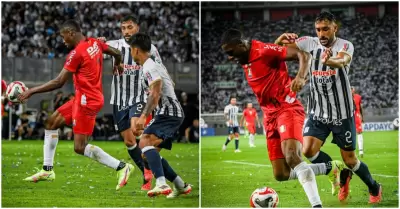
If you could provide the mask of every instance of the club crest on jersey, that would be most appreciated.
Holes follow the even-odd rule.
[[[280,132],[283,133],[286,131],[286,126],[285,125],[281,125],[279,129]]]

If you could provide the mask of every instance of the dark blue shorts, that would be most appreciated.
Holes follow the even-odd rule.
[[[113,115],[115,130],[119,133],[130,128],[130,119],[133,117],[140,117],[144,108],[146,104],[145,102],[138,102],[140,103],[136,103],[131,106],[121,106],[113,105]]]
[[[160,115],[156,115],[149,123],[147,127],[144,129],[143,134],[152,134],[159,138],[163,140],[158,146],[160,148],[171,150],[172,146],[172,141],[179,136],[178,130],[183,121],[184,118],[177,117],[171,116]]]
[[[345,119],[339,119],[329,120],[315,116],[309,115],[308,119],[304,127],[303,136],[312,136],[320,139],[324,144],[326,139],[332,131],[333,138],[332,142],[342,149],[348,151],[354,151],[356,148],[356,131],[354,117],[349,118]]]
[[[233,126],[235,127],[228,127],[228,134],[232,134],[239,133],[239,127],[237,126]]]

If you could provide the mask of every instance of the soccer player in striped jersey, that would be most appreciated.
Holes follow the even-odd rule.
[[[352,92],[354,103],[354,110],[355,118],[354,116],[355,121],[357,137],[358,146],[359,154],[360,158],[363,158],[363,153],[364,155],[363,148],[363,140],[362,131],[363,113],[361,103],[361,96],[358,94],[356,92],[354,87],[352,87]]]
[[[236,97],[231,97],[230,100],[230,104],[225,107],[224,111],[224,115],[227,121],[228,130],[228,134],[229,134],[224,145],[223,144],[222,150],[225,151],[227,146],[234,137],[235,141],[235,153],[241,152],[239,149],[239,127],[238,118],[239,108],[236,104],[237,100]]]
[[[188,194],[191,190],[191,186],[183,181],[174,171],[165,158],[161,158],[159,152],[162,148],[171,150],[172,146],[172,141],[177,135],[179,128],[182,123],[185,116],[182,108],[174,92],[174,84],[165,67],[159,63],[150,58],[151,46],[151,40],[148,35],[141,33],[137,33],[130,39],[131,53],[134,61],[143,67],[143,83],[149,93],[146,104],[133,130],[134,131],[144,131],[140,138],[139,146],[153,173],[156,179],[156,186],[146,194],[151,197],[161,195],[168,195],[167,198],[173,198],[183,194]],[[153,118],[150,122],[147,127],[144,127],[146,119],[153,111]],[[166,179],[175,184],[173,192],[166,182]]]
[[[120,133],[123,138],[129,154],[132,159],[142,172],[144,177],[144,182],[141,189],[147,191],[151,189],[151,184],[152,174],[148,167],[143,161],[140,149],[137,145],[136,138],[140,136],[140,132],[133,132],[131,128],[139,118],[146,104],[147,95],[144,90],[143,85],[142,66],[138,65],[133,59],[131,55],[131,49],[128,43],[129,39],[135,34],[139,32],[139,27],[137,19],[133,16],[127,16],[121,19],[121,31],[123,38],[116,40],[110,40],[105,43],[121,51],[123,59],[123,72],[114,72],[111,88],[111,98],[110,102],[113,106],[113,117],[116,131]],[[153,59],[158,63],[162,63],[161,59],[155,46],[151,44],[151,49],[150,53]]]
[[[338,28],[334,15],[328,12],[323,12],[316,17],[315,26],[317,37],[310,37],[306,36],[296,39],[297,35],[293,33],[282,34],[275,42],[277,44],[284,44],[288,47],[295,48],[308,52],[314,57],[310,69],[310,87],[311,92],[308,105],[308,111],[309,117],[303,131],[304,140],[303,154],[313,163],[326,163],[326,170],[330,170],[331,166],[328,162],[332,161],[330,156],[320,149],[331,132],[333,136],[333,142],[339,146],[343,161],[350,170],[344,168],[340,173],[340,188],[338,197],[340,201],[344,201],[348,197],[349,191],[349,182],[352,176],[352,172],[359,176],[368,187],[370,195],[369,199],[369,203],[379,203],[381,200],[382,190],[382,186],[373,179],[367,165],[359,160],[356,156],[355,152],[356,146],[356,131],[354,118],[353,100],[348,75],[354,50],[353,44],[349,41],[335,36]],[[332,193],[335,194],[338,189],[336,185],[332,184]],[[306,77],[297,77],[296,80],[304,81]]]

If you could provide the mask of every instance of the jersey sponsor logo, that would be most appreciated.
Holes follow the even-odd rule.
[[[301,37],[297,39],[296,42],[298,42],[303,41],[307,39],[307,37]]]
[[[68,58],[68,60],[66,64],[66,65],[70,65],[72,61],[73,57],[76,53],[76,50],[73,50],[70,54]]]
[[[308,133],[309,129],[309,127],[305,127],[304,132],[304,133]]]
[[[139,65],[135,65],[123,64],[125,70],[139,70],[143,68]]]
[[[91,46],[87,48],[87,52],[88,52],[91,58],[92,58],[100,52],[100,50],[97,44],[97,42],[94,42],[93,46]]]
[[[322,118],[315,115],[313,116],[313,120],[316,120],[324,124],[331,124],[337,126],[343,125],[342,124],[342,119],[334,119]]]
[[[336,70],[332,70],[322,71],[313,70],[312,73],[312,74],[314,77],[317,76],[322,76],[326,77],[330,76],[338,74],[337,73],[337,71]]]
[[[333,83],[333,79],[330,77],[316,77],[318,78],[314,78],[316,82],[316,83],[323,84]]]
[[[282,46],[276,45],[265,45],[264,48],[269,49],[280,52],[282,52],[283,48]]]

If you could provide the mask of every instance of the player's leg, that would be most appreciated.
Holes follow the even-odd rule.
[[[340,188],[340,172],[344,169],[344,164],[340,161],[333,161],[331,157],[326,153],[321,150],[321,148],[325,142],[331,131],[327,125],[310,117],[307,121],[304,127],[303,134],[303,155],[308,158],[309,161],[314,164],[319,163],[324,163],[320,168],[328,176],[332,186],[332,190],[331,191],[332,195],[336,195]]]
[[[255,125],[253,124],[247,124],[247,126],[249,134],[249,146],[251,147],[255,147]]]
[[[367,186],[370,194],[369,203],[378,203],[381,201],[382,191],[382,186],[373,179],[367,165],[359,160],[355,154],[356,144],[356,133],[354,120],[352,117],[347,119],[342,119],[342,126],[337,126],[332,129],[334,140],[341,149],[341,155],[346,166],[352,170]],[[344,192],[343,193],[341,189],[339,196],[339,200],[346,200],[348,193]],[[349,180],[351,177],[351,173],[349,178],[342,180]]]
[[[54,157],[59,138],[59,129],[64,125],[71,125],[72,121],[72,112],[73,100],[69,101],[57,109],[47,120],[45,124],[44,144],[43,149],[43,165],[42,170],[35,174],[31,176],[24,179],[25,181],[29,181],[36,182],[46,180],[55,180],[55,174],[53,170]]]
[[[235,153],[238,153],[242,151],[239,149],[239,135],[240,137],[239,131],[239,127],[234,127],[233,131],[234,130],[235,147]]]
[[[92,159],[117,171],[118,181],[116,188],[118,190],[126,185],[131,173],[135,170],[132,164],[122,162],[113,157],[107,153],[99,147],[88,143],[88,139],[92,134],[95,123],[96,116],[97,112],[81,106],[79,104],[75,104],[73,111],[73,121],[74,143],[74,151],[78,154],[83,155]]]
[[[360,117],[359,115],[355,115],[355,120],[357,136],[357,140],[359,153],[360,158],[363,158],[364,153],[363,144],[362,126],[362,122]]]
[[[296,110],[286,110],[277,117],[277,130],[279,131],[281,148],[282,148],[282,152],[289,167],[294,170],[297,177],[305,192],[312,207],[322,207],[322,203],[320,199],[314,172],[308,164],[302,160],[302,129],[304,118],[304,111]]]
[[[233,127],[228,127],[228,138],[227,136],[225,144],[223,144],[222,150],[225,151],[227,147],[227,146],[229,143],[234,137],[234,132]]]
[[[190,185],[184,183],[182,179],[175,172],[165,159],[161,159],[158,151],[162,148],[171,150],[172,146],[172,140],[175,134],[178,130],[183,120],[182,118],[163,116],[156,116],[151,123],[147,126],[142,135],[139,145],[142,149],[142,151],[150,167],[156,178],[156,187],[148,192],[148,196],[169,195],[172,191],[170,187],[166,183],[166,179],[174,183],[175,190],[170,197],[175,197],[181,194],[185,194],[190,193],[191,189]]]

